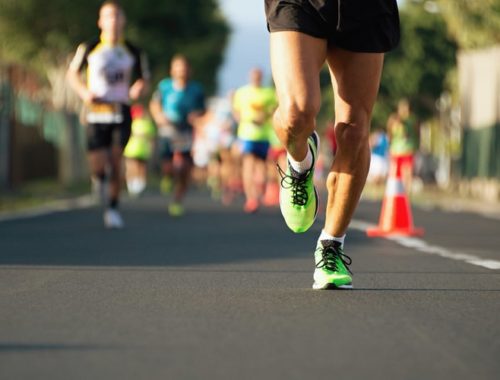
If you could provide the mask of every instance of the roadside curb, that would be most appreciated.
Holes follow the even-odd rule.
[[[11,212],[0,212],[0,222],[19,220],[37,217],[60,212],[64,212],[77,209],[84,209],[96,205],[96,201],[92,195],[87,195],[79,197],[68,199],[52,201],[45,204],[44,205]]]
[[[410,203],[412,208],[420,209],[425,211],[438,210],[456,213],[463,212],[476,214],[491,219],[500,220],[500,203],[483,201],[476,199],[465,198],[453,193],[446,194],[442,193],[438,193],[431,191],[422,191],[409,198]],[[382,202],[384,191],[378,192],[369,191],[363,193],[362,200],[373,202]]]

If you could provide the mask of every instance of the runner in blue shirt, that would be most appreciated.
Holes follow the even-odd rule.
[[[196,121],[205,111],[205,96],[201,84],[190,80],[191,69],[187,58],[181,55],[175,55],[171,62],[170,77],[160,81],[151,101],[150,106],[151,113],[158,127],[160,146],[160,153],[162,161],[162,191],[167,192],[174,189],[174,200],[169,206],[169,213],[173,216],[180,216],[185,212],[182,203],[188,188],[193,162],[191,153],[193,142],[193,125]]]

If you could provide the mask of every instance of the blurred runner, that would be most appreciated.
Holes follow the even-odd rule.
[[[153,148],[156,131],[154,124],[147,114],[142,105],[137,104],[131,107],[132,123],[132,130],[130,139],[124,151],[124,155],[126,158],[126,181],[129,194],[133,196],[137,196],[141,194],[146,187],[147,181],[147,164],[152,155]]]
[[[337,145],[337,153],[327,180],[328,196],[325,225],[316,245],[315,255],[314,289],[352,288],[352,278],[348,267],[352,261],[344,252],[345,233],[358,203],[368,172],[370,152],[368,139],[372,109],[377,95],[383,63],[384,53],[394,48],[399,40],[399,18],[396,0],[292,0],[284,1],[266,0],[265,4],[268,28],[270,32],[272,70],[279,100],[279,107],[274,118],[276,133],[288,151],[288,165],[281,173],[280,208],[286,223],[292,231],[299,233],[307,231],[313,225],[318,209],[318,198],[314,183],[314,168],[318,158],[319,144],[315,119],[319,110],[321,93],[319,78],[320,71],[326,62],[329,66],[335,97],[335,129]]]
[[[211,191],[213,199],[218,199],[220,194],[220,161],[218,157],[219,140],[220,132],[219,123],[217,119],[214,104],[213,98],[209,103],[207,110],[203,117],[199,118],[195,126],[195,131],[193,147],[192,151],[194,164],[193,178],[199,186],[206,185]]]
[[[266,163],[267,167],[267,180],[263,202],[264,205],[270,207],[279,205],[280,178],[279,174],[276,170],[276,165],[282,167],[286,167],[286,150],[276,135],[273,129],[269,131],[269,138],[270,146]]]
[[[173,200],[169,205],[168,209],[171,216],[180,216],[184,214],[183,201],[187,191],[193,165],[193,161],[191,152],[193,144],[193,126],[205,111],[205,98],[202,85],[190,79],[191,73],[190,65],[186,57],[182,55],[175,55],[171,61],[170,78],[163,79],[159,84],[150,103],[151,113],[158,127],[162,165],[163,182],[173,180]]]
[[[391,160],[391,166],[390,170],[400,170],[401,177],[406,191],[410,195],[412,188],[413,170],[415,153],[419,150],[419,125],[416,119],[411,115],[409,102],[406,98],[399,101],[396,114],[391,115],[387,124],[387,130],[390,144],[389,148]]]
[[[100,38],[80,45],[67,73],[69,83],[86,105],[83,121],[87,126],[87,141],[89,164],[95,186],[106,208],[104,215],[105,226],[109,228],[120,228],[125,225],[118,209],[121,184],[123,150],[128,141],[131,131],[130,101],[137,100],[145,91],[149,78],[149,74],[144,56],[137,48],[124,39],[124,29],[126,20],[123,8],[116,1],[105,1],[99,11],[98,25],[101,31]],[[107,193],[105,183],[109,175],[109,194]],[[80,76],[86,70],[86,80]]]
[[[207,169],[207,177],[206,182],[212,193],[212,198],[217,199],[222,198],[223,203],[228,202],[227,194],[232,167],[230,150],[232,145],[235,140],[235,124],[232,113],[230,98],[212,98],[207,111],[204,116],[198,119],[196,131],[196,136],[194,144],[194,162],[197,167]]]
[[[222,204],[229,205],[233,201],[237,193],[240,192],[240,185],[241,181],[240,174],[240,169],[237,165],[237,159],[233,154],[236,143],[236,132],[238,125],[234,118],[232,105],[234,96],[234,91],[230,91],[225,98],[220,101],[217,107],[217,113],[218,117],[221,122],[221,130],[219,146],[219,153],[221,164],[220,172],[222,192]]]
[[[274,89],[262,86],[263,75],[261,69],[253,68],[249,74],[250,83],[236,91],[233,106],[236,119],[239,123],[238,130],[238,136],[242,154],[242,174],[243,184],[246,200],[244,207],[245,212],[252,213],[258,210],[261,198],[263,196],[266,180],[266,162],[269,146],[269,134],[272,127],[271,118],[276,106],[276,98]]]
[[[387,133],[381,128],[375,128],[370,134],[370,138],[371,158],[369,171],[367,179],[367,182],[379,185],[384,183],[388,173],[388,169],[389,165],[388,161],[389,143]]]

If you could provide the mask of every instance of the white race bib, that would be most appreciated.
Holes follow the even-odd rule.
[[[123,123],[124,119],[121,105],[117,103],[92,103],[89,107],[86,119],[88,123],[95,124],[119,124]]]

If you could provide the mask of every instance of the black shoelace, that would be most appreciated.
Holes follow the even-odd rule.
[[[343,263],[346,269],[352,274],[348,266],[352,264],[352,259],[348,256],[344,254],[342,249],[340,243],[335,241],[325,241],[323,240],[317,250],[320,250],[322,258],[316,265],[317,268],[325,268],[331,271],[339,271],[337,266],[339,260]]]
[[[286,174],[279,165],[277,165],[278,169],[281,179],[281,187],[292,190],[292,205],[304,206],[308,200],[307,185],[306,187],[309,172],[303,173],[305,174],[295,176]]]

